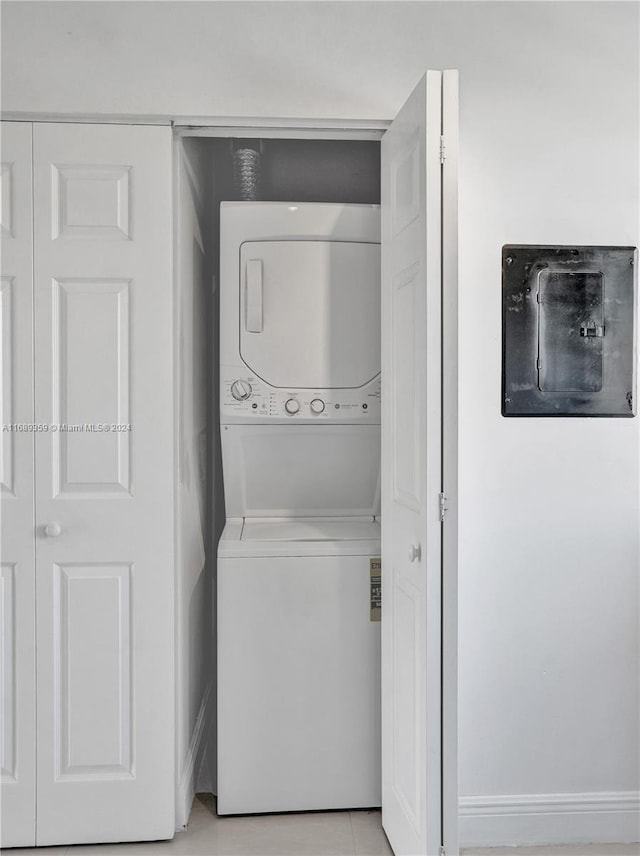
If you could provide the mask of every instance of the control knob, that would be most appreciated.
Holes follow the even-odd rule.
[[[318,398],[314,398],[310,403],[310,407],[311,411],[315,414],[319,414],[323,412],[325,408],[325,404],[323,400]]]
[[[294,398],[289,398],[285,403],[285,409],[288,414],[293,415],[299,412],[300,408],[300,404],[298,400]]]
[[[231,393],[234,399],[241,401],[247,400],[251,396],[252,390],[250,383],[242,380],[236,380],[231,385]]]

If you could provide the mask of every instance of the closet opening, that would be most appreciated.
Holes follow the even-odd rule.
[[[177,457],[200,462],[182,481],[179,527],[189,526],[187,506],[204,508],[200,516],[206,555],[205,572],[196,584],[190,574],[187,545],[179,558],[177,615],[178,729],[187,744],[196,712],[206,698],[207,724],[197,789],[217,794],[219,814],[380,806],[380,710],[379,581],[379,418],[366,393],[379,403],[379,225],[364,239],[347,230],[338,241],[356,247],[354,257],[344,260],[344,288],[350,288],[360,264],[358,248],[370,242],[376,258],[364,264],[373,290],[364,311],[372,317],[368,327],[353,332],[354,342],[375,338],[377,394],[366,376],[352,403],[348,391],[321,389],[319,375],[311,378],[308,395],[284,378],[284,385],[258,395],[252,377],[261,367],[252,364],[238,380],[242,385],[237,413],[274,413],[274,424],[233,425],[241,434],[230,444],[220,398],[233,404],[232,377],[221,382],[220,325],[229,323],[227,309],[221,310],[221,259],[221,212],[231,203],[288,203],[289,207],[344,206],[379,223],[380,185],[380,145],[378,132],[366,132],[367,139],[312,139],[241,136],[207,137],[205,129],[180,129],[176,139],[176,269],[177,363],[184,379],[193,368],[193,392],[181,401]],[[299,343],[316,347],[322,331],[304,317],[305,300],[314,318],[331,294],[330,286],[324,298],[302,297],[291,318],[309,326]],[[222,536],[234,538],[235,526],[248,546],[235,557],[218,558]],[[321,229],[307,226],[291,237],[300,249],[323,243]],[[287,237],[262,225],[247,244],[271,243]],[[347,414],[356,399],[365,424],[359,429],[336,416]],[[253,795],[245,796],[234,779],[245,781],[248,767],[253,766]],[[348,767],[370,784],[340,783]],[[244,699],[234,711],[218,693],[223,692]],[[359,361],[344,343],[336,352],[343,361]],[[262,768],[270,783],[265,801],[260,797]],[[258,511],[252,518],[237,511],[243,501]],[[286,313],[294,291],[278,302],[278,311]],[[304,657],[314,678],[305,684]],[[297,545],[282,555],[283,538]],[[257,469],[256,481],[247,476],[247,466]],[[228,578],[220,593],[221,565]],[[297,614],[288,622],[286,601]],[[329,251],[330,266],[343,264]],[[307,784],[286,788],[296,777]],[[218,714],[227,733],[218,735]],[[186,498],[190,491],[199,497],[195,504]],[[310,288],[325,288],[321,277]],[[342,756],[347,765],[332,770]],[[244,278],[237,293],[243,302]],[[275,356],[286,365],[292,356]],[[363,438],[348,437],[355,428]],[[330,486],[345,476],[345,485]],[[264,311],[275,311],[273,299]],[[266,745],[265,758],[255,756]],[[295,336],[281,347],[293,346]]]

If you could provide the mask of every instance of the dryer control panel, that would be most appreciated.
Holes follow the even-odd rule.
[[[231,423],[301,421],[307,423],[327,422],[338,423],[380,424],[380,390],[381,382],[379,374],[367,384],[358,388],[315,389],[277,388],[269,385],[248,370],[246,366],[220,366],[220,417],[222,422]]]

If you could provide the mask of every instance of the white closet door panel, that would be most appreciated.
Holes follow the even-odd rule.
[[[33,338],[32,327],[33,285],[31,124],[3,122],[1,126],[1,233],[2,267],[0,285],[0,406],[2,429],[0,437],[0,801],[1,808],[0,847],[33,845],[35,841],[35,564],[33,490],[34,432],[28,428],[34,423],[33,396]]]
[[[437,855],[441,841],[441,527],[439,516],[442,465],[441,452],[441,174],[439,148],[441,128],[441,73],[427,72],[383,137],[382,144],[382,533],[383,601],[382,618],[382,800],[383,826],[397,856]]]
[[[155,127],[42,124],[34,127],[36,398],[37,418],[57,429],[36,437],[37,486],[38,718],[38,844],[168,838],[174,833],[173,547],[173,432],[171,235],[171,134],[169,128]]]

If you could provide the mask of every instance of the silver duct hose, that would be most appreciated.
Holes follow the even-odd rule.
[[[260,199],[260,153],[254,149],[250,148],[240,148],[233,151],[234,171],[234,177],[236,190],[241,200],[246,201],[254,201]]]

